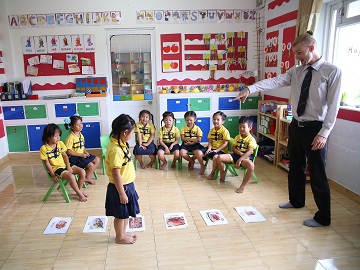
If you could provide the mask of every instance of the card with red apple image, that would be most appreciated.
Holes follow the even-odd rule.
[[[164,74],[166,72],[179,72],[179,60],[163,60],[163,66],[162,64],[163,70]]]
[[[180,52],[179,42],[163,42],[163,47],[162,49],[164,54],[179,54]]]

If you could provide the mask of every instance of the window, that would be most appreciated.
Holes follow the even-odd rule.
[[[360,34],[360,0],[349,0],[345,1],[339,1],[328,4],[328,14],[327,18],[328,34],[327,54],[329,59],[328,60],[341,68],[342,72],[342,91],[343,93],[341,105],[360,108],[360,70],[359,66],[360,60]]]

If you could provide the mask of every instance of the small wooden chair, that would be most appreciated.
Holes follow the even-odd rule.
[[[109,135],[103,135],[100,137],[101,151],[102,149],[101,164],[104,176],[106,174],[105,161],[104,163],[107,150],[107,147],[110,141],[110,139]]]

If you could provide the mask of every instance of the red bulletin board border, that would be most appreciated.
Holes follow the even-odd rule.
[[[267,21],[267,28],[269,28],[292,20],[296,20],[297,19],[297,15],[298,11],[296,10],[294,11],[293,11],[275,18]]]
[[[71,52],[66,53],[62,53],[44,54],[31,54],[23,55],[24,61],[24,72],[26,77],[34,77],[34,76],[26,73],[27,68],[28,64],[28,59],[37,55],[40,59],[40,55],[52,55],[52,62],[55,60],[60,60],[64,61],[64,69],[54,69],[52,64],[39,64],[34,66],[38,68],[38,76],[47,76],[70,75],[87,75],[81,73],[82,65],[80,58],[88,58],[91,62],[90,66],[94,67],[94,74],[96,74],[95,65],[95,52],[77,52],[75,53]],[[78,54],[78,64],[81,72],[75,73],[69,73],[68,69],[68,65],[73,63],[66,62],[66,54]]]

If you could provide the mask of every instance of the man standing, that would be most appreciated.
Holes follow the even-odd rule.
[[[301,208],[305,206],[306,163],[310,173],[310,182],[315,201],[318,209],[314,217],[303,221],[304,225],[312,227],[329,226],[331,222],[330,201],[330,189],[325,169],[326,165],[327,139],[335,123],[340,104],[341,94],[340,88],[341,84],[341,73],[340,69],[322,58],[317,50],[316,40],[312,36],[312,32],[308,31],[296,38],[292,45],[292,49],[297,59],[302,65],[292,67],[285,73],[276,78],[272,78],[260,81],[246,88],[235,98],[244,102],[249,94],[259,91],[263,91],[291,85],[291,100],[293,119],[289,127],[288,151],[290,156],[290,165],[288,177],[289,202],[280,204],[279,208]]]

